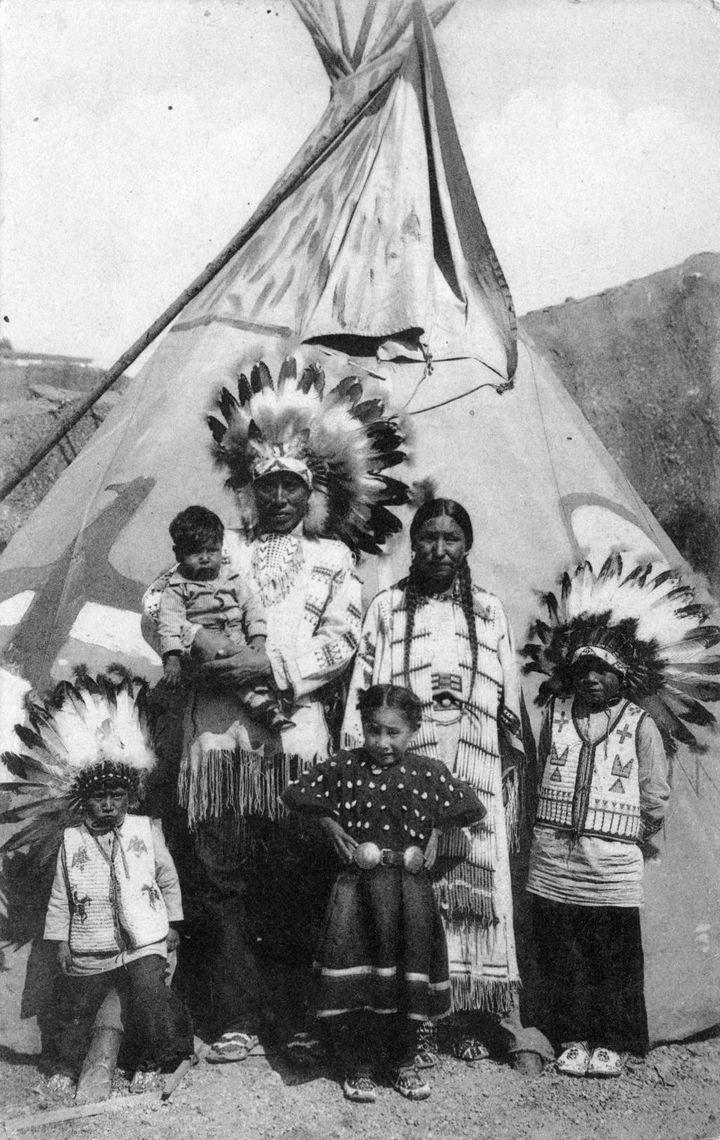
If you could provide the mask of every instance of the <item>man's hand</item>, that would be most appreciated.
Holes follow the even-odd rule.
[[[63,974],[68,975],[72,964],[72,958],[70,948],[68,942],[59,942],[57,950],[57,960]]]
[[[239,649],[231,656],[207,662],[202,665],[202,673],[207,679],[214,678],[226,684],[230,683],[245,684],[261,677],[271,676],[272,672],[270,661],[266,654],[244,647]]]
[[[178,931],[172,927],[170,927],[168,933],[166,943],[167,941],[167,949],[169,953],[176,951],[179,945],[180,939]]]
[[[319,822],[320,828],[330,841],[341,862],[345,864],[352,862],[354,850],[358,847],[358,842],[344,831],[338,822],[331,817],[327,816],[321,818]]]
[[[440,829],[433,829],[425,849],[424,858],[424,863],[425,869],[430,870],[436,862],[440,835]]]
[[[182,677],[182,668],[180,658],[176,655],[169,655],[164,663],[164,679],[169,688],[174,689],[179,685]]]

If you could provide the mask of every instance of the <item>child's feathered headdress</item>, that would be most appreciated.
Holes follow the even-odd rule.
[[[407,502],[407,485],[382,473],[405,460],[406,433],[397,416],[388,412],[381,397],[366,398],[362,380],[356,375],[338,373],[339,383],[327,393],[324,370],[316,360],[300,361],[298,353],[285,357],[275,381],[265,361],[259,359],[246,374],[240,370],[237,379],[237,396],[224,387],[216,403],[222,418],[208,416],[217,462],[228,470],[227,486],[237,493],[243,526],[251,533],[258,522],[253,483],[264,475],[285,471],[298,475],[311,490],[304,528],[306,535],[336,537],[354,549],[377,554],[389,535],[401,530],[401,522],[386,507]]]
[[[720,628],[709,623],[709,612],[697,599],[693,588],[683,581],[679,571],[644,563],[626,571],[617,552],[607,559],[598,574],[588,561],[561,576],[559,597],[552,592],[541,596],[548,620],[538,619],[531,628],[530,636],[538,639],[525,645],[523,652],[528,659],[523,672],[542,672],[550,678],[541,684],[538,699],[540,704],[553,695],[567,697],[572,691],[573,665],[584,657],[598,657],[623,675],[626,695],[652,715],[671,750],[676,740],[698,748],[692,726],[713,726],[716,720],[704,703],[720,700],[720,684],[710,678],[720,673],[720,655],[707,652],[720,642]]]
[[[0,822],[25,824],[2,847],[7,852],[28,846],[40,872],[56,856],[63,828],[81,820],[83,799],[105,783],[119,784],[136,794],[143,779],[158,763],[149,741],[145,713],[145,683],[112,665],[108,673],[94,678],[81,668],[74,682],[61,681],[45,699],[33,698],[28,705],[27,724],[14,726],[24,752],[3,752],[2,760],[17,781],[5,786],[28,801],[2,814]]]

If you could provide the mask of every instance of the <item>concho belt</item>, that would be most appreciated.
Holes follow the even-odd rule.
[[[353,859],[357,866],[362,870],[371,870],[380,865],[385,866],[401,867],[413,875],[418,873],[424,868],[424,854],[421,848],[417,846],[411,846],[402,852],[397,852],[387,849],[382,849],[376,844],[372,842],[363,842],[354,850]]]

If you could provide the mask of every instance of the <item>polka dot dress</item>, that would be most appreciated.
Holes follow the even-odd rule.
[[[318,1018],[340,1017],[361,1009],[381,1014],[402,1013],[415,1022],[441,1017],[450,1012],[450,987],[444,931],[427,872],[414,875],[400,867],[379,866],[371,870],[361,870],[353,863],[340,871],[331,896],[315,962],[317,980],[314,1004]],[[461,826],[479,821],[484,811],[470,786],[450,775],[442,763],[410,752],[386,769],[375,765],[363,749],[343,753],[308,772],[285,792],[284,801],[293,810],[332,817],[359,843],[370,841],[396,852],[426,844],[434,827]]]

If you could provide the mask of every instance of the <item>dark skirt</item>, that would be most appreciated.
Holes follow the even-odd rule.
[[[383,1015],[399,1014],[417,1021],[441,1018],[450,1012],[451,996],[445,935],[430,881],[424,870],[415,876],[400,868],[380,866],[368,872],[353,867],[340,872],[333,888],[317,950],[315,966],[316,980],[313,1005],[317,1018],[344,1016],[353,1011],[364,1010]]]
[[[580,906],[557,903],[533,894],[533,927],[542,990],[541,1001],[544,1008],[543,1028],[556,1046],[572,1041],[588,1040],[591,1046],[600,1046],[641,1056],[647,1053],[649,1046],[647,1016],[644,995],[644,964],[638,908]]]

